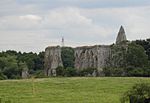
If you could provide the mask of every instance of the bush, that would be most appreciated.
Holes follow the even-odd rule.
[[[46,77],[43,70],[38,70],[32,75],[36,78],[42,78]]]
[[[76,69],[71,67],[67,67],[65,70],[65,76],[69,77],[74,76],[76,76],[77,75],[76,70]]]
[[[79,70],[77,74],[79,75],[77,76],[94,76],[93,72],[94,73],[95,71],[96,74],[94,75],[97,75],[97,69],[95,68],[88,68],[80,70]]]
[[[125,72],[123,68],[103,68],[103,72],[105,76],[125,76]]]
[[[64,76],[65,74],[65,69],[61,66],[60,66],[56,68],[56,72],[57,76]]]
[[[145,73],[145,71],[148,69],[145,70],[143,66],[143,68],[133,67],[130,67],[126,68],[127,77],[128,76],[132,76],[139,77],[146,76]]]
[[[121,103],[127,103],[125,102],[136,103],[150,103],[150,84],[146,83],[141,83],[139,84],[135,84],[130,90],[125,93],[121,99]]]
[[[7,79],[7,75],[6,77],[1,71],[0,74],[0,80],[3,80]]]

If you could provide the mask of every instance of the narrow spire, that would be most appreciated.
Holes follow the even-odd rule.
[[[116,44],[120,44],[122,41],[126,41],[127,40],[126,37],[125,31],[122,25],[121,25],[120,29],[118,33],[117,39],[116,40]]]

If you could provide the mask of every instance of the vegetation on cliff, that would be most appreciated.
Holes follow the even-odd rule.
[[[127,45],[121,44],[122,46],[114,45],[110,46],[113,48],[112,51],[112,57],[110,58],[109,67],[103,68],[103,72],[105,76],[150,76],[150,39],[146,39],[148,40],[137,40],[132,42],[128,42],[128,44]],[[31,76],[39,77],[43,77],[44,75],[44,52],[40,52],[39,54],[30,52],[31,53],[24,53],[18,52],[11,50],[5,51],[1,52],[0,53],[0,79],[9,79],[22,78],[22,72],[23,68],[27,68],[30,75]],[[56,71],[57,71],[58,76],[90,76],[92,75],[91,71],[92,72],[98,71],[94,68],[82,68],[81,70],[77,70],[74,66],[74,59],[75,61],[74,53],[74,49],[70,47],[63,47],[61,51],[62,62],[63,62],[64,67],[58,67]]]

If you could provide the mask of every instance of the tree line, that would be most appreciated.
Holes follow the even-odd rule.
[[[27,70],[30,75],[30,76],[39,77],[45,77],[44,74],[44,52],[36,53],[31,52],[27,53],[23,52],[19,52],[12,50],[6,50],[8,51],[4,51],[0,52],[0,79],[18,79],[22,78],[22,72],[25,68]],[[133,41],[128,44],[128,48],[126,53],[125,56],[125,60],[123,64],[125,64],[118,67],[109,67],[103,68],[103,75],[106,76],[146,76],[146,77],[150,76],[150,39],[145,39],[147,40],[139,40]],[[56,68],[57,76],[96,76],[97,71],[96,68],[88,68],[80,70],[77,71],[74,67],[74,59],[75,61],[74,53],[74,49],[70,47],[63,47],[61,51],[61,55],[64,67],[60,67]]]
[[[118,51],[113,51],[115,52],[119,51],[119,52],[115,58],[115,59],[118,58],[120,59],[120,56],[124,58],[118,62],[120,63],[116,62],[116,64],[112,66],[110,62],[110,66],[103,68],[103,70],[101,74],[99,75],[104,76],[130,76],[145,77],[149,77],[150,75],[150,39],[145,39],[147,40],[138,40],[126,43],[128,44],[127,49],[122,46],[119,45],[118,48],[115,44],[113,47]],[[57,75],[60,76],[95,76],[100,74],[96,68],[86,68],[78,70],[74,68],[74,50],[70,47],[63,47],[62,50],[62,59],[64,67],[60,67],[56,68]],[[114,61],[116,61],[115,60],[111,60]],[[119,60],[116,60],[117,62]],[[117,67],[116,65],[117,63]]]
[[[22,71],[25,67],[27,69],[29,74],[35,76],[39,76],[39,77],[44,75],[43,71],[44,69],[44,52],[40,52],[39,54],[31,52],[27,53],[23,52],[25,53],[18,52],[13,50],[7,50],[9,51],[4,51],[0,52],[0,79],[18,79],[22,78]]]

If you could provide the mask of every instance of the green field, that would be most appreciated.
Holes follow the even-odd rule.
[[[72,78],[53,78],[39,79],[19,80],[8,80],[0,81],[0,98],[1,98],[3,102],[2,103],[9,100],[13,103],[120,103],[119,98],[120,100],[121,95],[130,88],[136,83],[145,82],[149,82],[150,84],[150,78],[134,78],[105,77],[96,77],[98,78],[92,77],[74,77]]]

